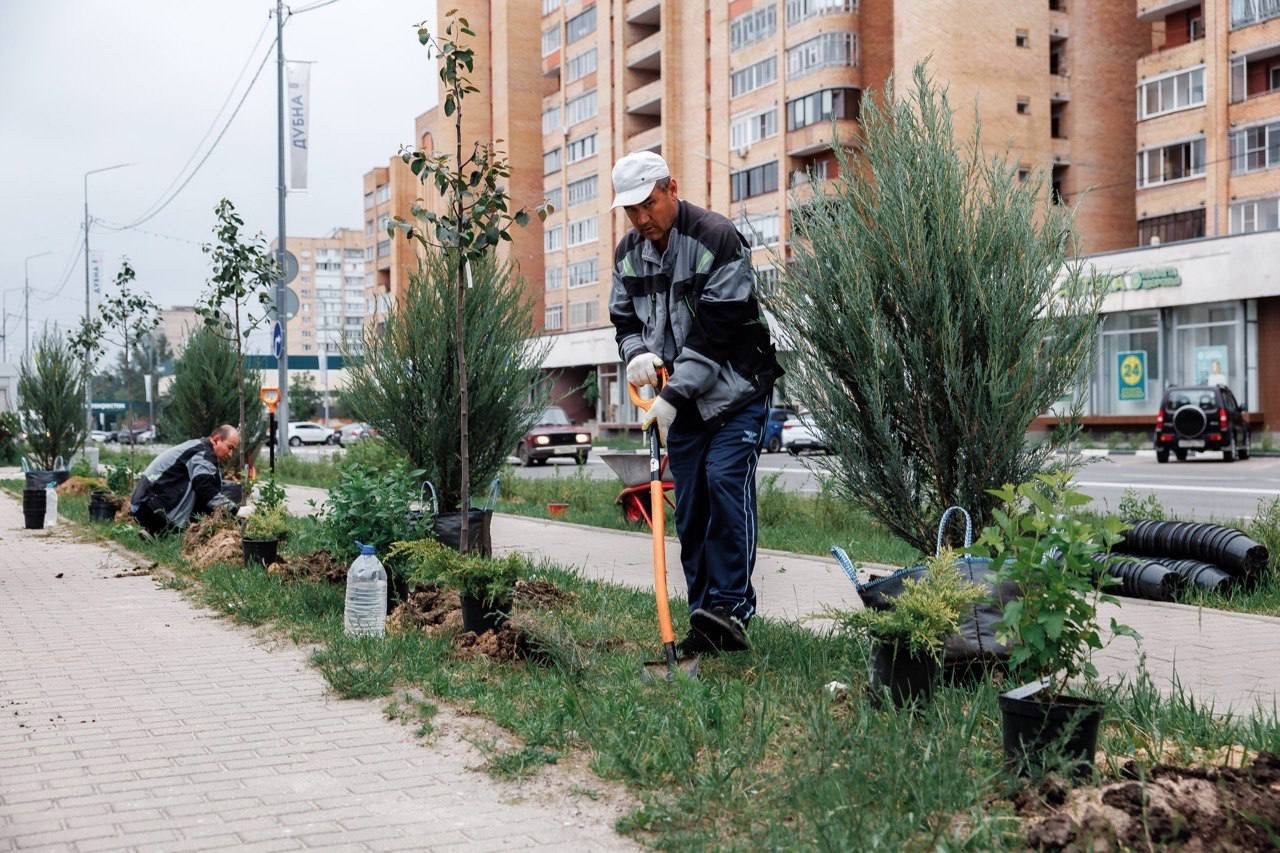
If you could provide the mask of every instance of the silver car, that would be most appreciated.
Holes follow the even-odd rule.
[[[377,435],[377,429],[364,422],[355,422],[334,430],[329,439],[329,443],[344,446],[359,442]]]

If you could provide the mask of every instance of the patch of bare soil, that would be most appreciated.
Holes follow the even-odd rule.
[[[1038,788],[1025,790],[1014,803],[1026,821],[1026,840],[1030,849],[1046,851],[1086,851],[1102,849],[1154,849],[1180,851],[1276,851],[1280,837],[1280,755],[1262,751],[1246,766],[1182,767],[1158,763],[1147,772],[1145,779],[1131,779],[1097,787],[1068,790],[1055,780],[1048,780]],[[1131,764],[1126,770],[1135,775],[1137,767]]]
[[[320,550],[307,554],[288,558],[280,562],[274,563],[267,567],[268,574],[281,575],[285,581],[313,581],[334,584],[345,584],[348,566],[337,561],[331,553],[326,550]]]
[[[513,621],[509,620],[494,631],[487,631],[479,635],[469,631],[461,633],[455,636],[452,644],[455,654],[464,659],[482,656],[501,661],[541,660],[544,656],[532,642],[530,636]]]
[[[61,496],[73,495],[78,496],[86,496],[95,490],[106,489],[106,482],[103,478],[95,477],[85,477],[78,475],[72,475],[65,481],[55,487],[57,492]]]
[[[423,584],[416,587],[401,604],[397,605],[387,618],[387,630],[392,633],[404,633],[414,630],[435,633],[447,630],[455,630],[461,626],[461,606],[458,594],[434,584]]]
[[[240,529],[235,517],[221,512],[216,512],[189,525],[183,535],[182,554],[197,570],[204,570],[217,561],[237,562],[243,559]]]
[[[573,601],[577,597],[574,593],[561,589],[552,583],[541,580],[519,580],[516,584],[515,593],[517,601],[539,607],[547,608]]]

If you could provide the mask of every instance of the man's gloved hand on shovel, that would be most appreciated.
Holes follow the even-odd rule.
[[[662,357],[650,352],[644,352],[634,357],[628,362],[626,370],[627,379],[630,384],[640,388],[647,386],[652,386],[656,387],[658,383],[657,368],[663,365]]]
[[[666,400],[658,396],[644,415],[641,426],[643,431],[647,432],[651,425],[657,424],[660,443],[665,447],[669,429],[676,415],[676,408]]]

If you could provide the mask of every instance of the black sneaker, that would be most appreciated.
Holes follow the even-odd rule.
[[[719,650],[705,634],[691,628],[683,639],[676,644],[677,651],[680,658],[686,658],[698,656],[709,656],[718,654]]]
[[[749,649],[745,626],[742,621],[723,608],[715,607],[709,609],[697,608],[690,615],[691,630],[703,634],[718,650],[726,652],[744,651]]]

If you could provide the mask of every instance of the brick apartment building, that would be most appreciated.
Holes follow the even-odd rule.
[[[1045,174],[1053,200],[1077,207],[1080,250],[1121,288],[1109,301],[1097,372],[1087,390],[1089,415],[1100,424],[1146,423],[1165,383],[1192,381],[1198,364],[1226,347],[1233,387],[1250,406],[1280,405],[1280,351],[1272,355],[1261,339],[1280,318],[1280,287],[1264,258],[1277,256],[1280,138],[1280,0],[1025,0],[704,0],[543,0],[539,3],[455,0],[477,33],[475,81],[482,93],[467,102],[465,132],[477,139],[501,139],[512,164],[511,194],[517,207],[549,199],[557,211],[545,222],[516,232],[511,249],[553,344],[545,365],[566,391],[594,373],[601,394],[594,408],[571,395],[570,414],[606,429],[633,425],[638,417],[623,390],[607,310],[612,249],[628,225],[622,212],[609,211],[611,164],[625,152],[654,149],[668,159],[685,199],[729,215],[755,247],[754,264],[766,288],[787,256],[792,202],[839,168],[831,146],[856,144],[860,99],[891,79],[909,81],[914,65],[927,58],[929,72],[949,93],[958,139],[965,139],[979,121],[984,155],[1002,155],[1024,175]],[[384,216],[403,215],[422,190],[395,160],[365,175],[366,243],[372,290],[385,304],[401,291],[412,247],[386,238]],[[1115,353],[1145,349],[1151,392],[1144,401],[1114,402]],[[452,121],[435,109],[416,118],[415,141],[427,149],[452,150]]]

